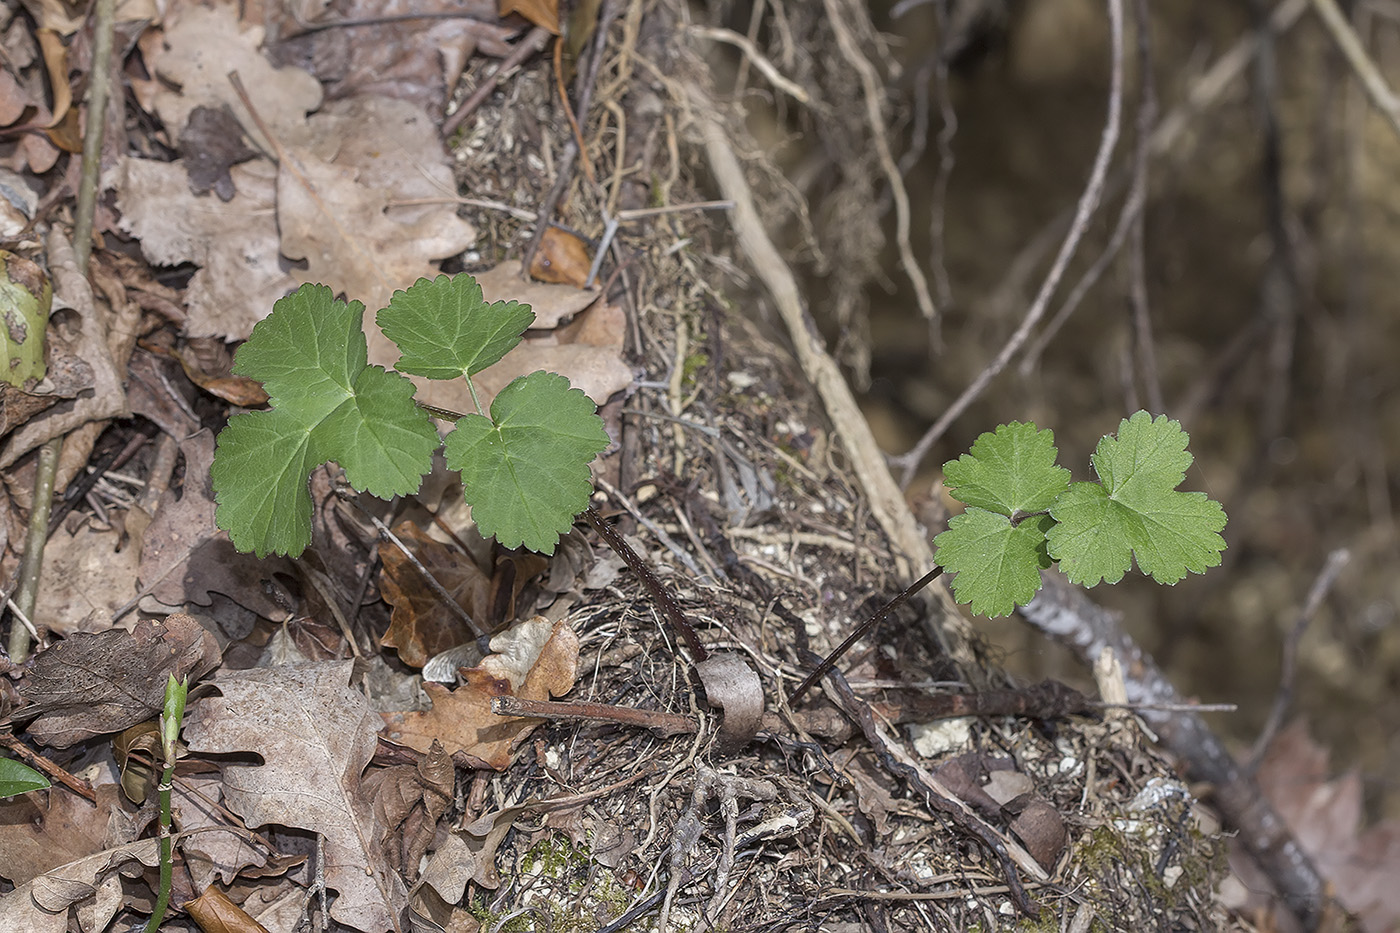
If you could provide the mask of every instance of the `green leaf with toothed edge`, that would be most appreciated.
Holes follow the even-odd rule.
[[[258,324],[235,356],[234,373],[262,381],[272,410],[237,414],[219,436],[211,476],[217,504],[216,523],[227,531],[238,550],[298,556],[310,542],[312,510],[308,484],[311,471],[329,460],[339,463],[352,487],[384,498],[416,492],[440,441],[429,417],[413,403],[414,386],[406,378],[367,363],[367,344],[362,328],[363,304],[336,301],[329,287],[306,285],[276,303],[271,314]]]

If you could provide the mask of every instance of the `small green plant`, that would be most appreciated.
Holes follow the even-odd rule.
[[[955,598],[982,616],[1000,617],[1029,602],[1042,585],[1041,571],[1057,561],[1072,582],[1087,586],[1120,581],[1135,557],[1139,568],[1160,583],[1175,584],[1188,573],[1219,565],[1226,544],[1219,534],[1227,522],[1222,507],[1203,493],[1177,490],[1194,458],[1185,450],[1189,438],[1177,421],[1140,411],[1120,422],[1118,436],[1103,436],[1090,460],[1100,481],[1070,483],[1070,472],[1057,464],[1053,433],[1031,423],[1011,422],[979,436],[968,454],[943,465],[949,494],[969,507],[934,539],[936,566],[858,626],[806,676],[788,697],[792,705],[889,613],[945,571],[957,574],[952,583]]]
[[[14,759],[0,758],[0,800],[36,790],[41,790],[49,787],[50,783],[41,773]]]
[[[1011,422],[979,436],[969,453],[943,466],[949,494],[969,507],[935,538],[937,564],[957,575],[952,584],[957,601],[971,604],[972,612],[991,617],[1003,616],[1032,599],[1041,586],[1040,571],[1056,561],[1072,582],[1086,586],[1120,581],[1135,559],[1140,570],[1162,584],[1175,584],[1189,572],[1199,573],[1220,563],[1226,544],[1219,534],[1227,522],[1222,506],[1202,493],[1178,491],[1193,457],[1185,450],[1189,437],[1177,421],[1140,411],[1121,421],[1117,436],[1102,437],[1091,460],[1099,482],[1069,482],[1070,472],[1057,465],[1053,434],[1030,423]]]
[[[233,372],[263,382],[271,409],[237,415],[220,434],[211,474],[217,503],[216,520],[240,550],[298,556],[310,542],[312,511],[308,482],[311,471],[330,460],[340,464],[351,487],[384,498],[416,492],[441,443],[427,411],[413,402],[414,385],[400,373],[368,364],[362,303],[337,301],[326,286],[306,285],[278,302],[236,354]],[[505,545],[549,553],[587,505],[592,486],[588,464],[609,442],[593,402],[560,375],[539,371],[515,379],[496,396],[488,413],[482,411],[472,377],[496,362],[519,343],[535,316],[528,306],[512,302],[486,303],[473,276],[427,278],[393,294],[388,306],[377,313],[377,324],[401,351],[397,370],[437,380],[465,378],[478,412],[463,415],[434,411],[457,422],[443,446],[447,466],[460,472],[466,497],[481,532]]]

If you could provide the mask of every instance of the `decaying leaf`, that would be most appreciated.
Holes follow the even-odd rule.
[[[108,831],[109,815],[113,808],[121,806],[119,787],[111,783],[96,787],[97,805],[66,790],[56,789],[47,794],[28,794],[4,801],[0,806],[0,851],[5,855],[0,861],[0,875],[18,887],[45,873],[85,858],[103,849]]]
[[[1391,819],[1363,831],[1361,777],[1354,771],[1329,780],[1329,751],[1310,737],[1305,723],[1299,721],[1285,729],[1272,741],[1256,774],[1260,787],[1292,830],[1300,845],[1313,859],[1322,875],[1334,886],[1339,903],[1360,917],[1363,929],[1369,933],[1392,931],[1400,921],[1400,888],[1394,881],[1400,874],[1400,822]]]
[[[369,709],[365,696],[349,686],[353,661],[337,661],[228,673],[212,682],[223,694],[194,702],[183,735],[193,751],[223,754],[256,753],[264,763],[224,765],[225,803],[251,827],[278,825],[304,829],[325,835],[325,880],[339,895],[330,911],[334,919],[356,929],[375,933],[394,928],[407,900],[403,879],[393,870],[379,842],[385,833],[361,787],[362,775],[374,753],[381,722]]]
[[[398,548],[386,545],[381,548],[382,569],[380,588],[384,599],[393,607],[390,627],[380,641],[383,646],[396,648],[403,663],[420,668],[434,655],[472,640],[476,637],[457,613],[451,611],[429,587],[422,574]],[[414,555],[484,632],[490,612],[491,578],[480,570],[471,557],[431,539],[409,520],[394,528],[396,536],[414,551]]]
[[[46,571],[41,579],[34,620],[49,631],[65,636],[80,632],[98,632],[110,628],[112,613],[137,595],[136,574],[140,559],[139,546],[120,528],[83,524],[73,531],[60,527],[50,538],[45,550]]]
[[[41,714],[28,728],[30,736],[50,745],[66,747],[102,734],[115,733],[158,714],[163,705],[167,677],[198,679],[219,663],[218,641],[191,616],[177,612],[161,622],[139,621],[131,633],[119,628],[95,634],[79,633],[39,654],[17,689]]]
[[[582,288],[586,283],[592,262],[587,244],[575,235],[552,226],[547,228],[541,239],[540,245],[532,259],[530,269],[531,276],[543,282],[556,283]]]
[[[365,779],[364,794],[371,799],[380,825],[384,827],[388,835],[383,841],[392,867],[412,878],[435,836],[438,822],[452,801],[455,781],[455,766],[441,745],[435,743],[416,765],[403,765],[379,769]]]
[[[121,872],[130,870],[133,861],[151,868],[159,862],[158,840],[150,838],[106,850],[66,864],[38,876],[0,897],[0,930],[17,933],[65,933],[69,928],[69,908],[84,901],[85,930],[104,930],[125,903]]]
[[[710,704],[723,709],[724,715],[721,727],[721,746],[730,752],[744,746],[754,737],[762,723],[763,709],[763,694],[762,685],[755,671],[741,656],[732,652],[717,652],[695,666]]]
[[[196,922],[203,933],[269,933],[266,927],[256,921],[217,887],[210,885],[198,897],[185,902],[183,908]]]
[[[434,704],[429,711],[384,713],[388,737],[396,742],[426,752],[436,740],[452,754],[461,753],[499,771],[510,765],[510,747],[538,724],[536,719],[495,715],[491,708],[492,697],[509,695],[542,701],[569,692],[577,675],[579,642],[567,620],[552,623],[538,616],[511,627],[490,640],[494,654],[487,656],[478,667],[462,671],[466,683],[454,690],[426,681],[423,687]]]

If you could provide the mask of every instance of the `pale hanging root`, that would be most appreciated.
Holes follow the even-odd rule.
[[[794,344],[800,365],[819,395],[848,456],[855,478],[869,500],[872,513],[901,556],[896,571],[906,581],[934,566],[931,543],[919,527],[886,464],[885,459],[836,362],[827,353],[803,303],[796,278],[769,237],[756,210],[751,191],[718,113],[712,107],[696,106],[695,118],[702,132],[707,161],[725,198],[735,203],[729,219],[738,239],[739,248],[772,298]],[[966,677],[977,682],[982,676],[972,647],[975,637],[969,621],[962,617],[948,592],[940,587],[933,590],[938,611],[929,628],[938,643]],[[692,104],[705,100],[703,93],[691,87],[686,93]]]
[[[910,223],[910,205],[902,177],[889,145],[880,104],[881,81],[873,64],[863,55],[846,23],[852,17],[867,15],[859,4],[845,4],[845,10],[839,0],[824,0],[828,18],[842,56],[859,75],[872,137],[883,173],[890,187],[896,212],[896,243],[900,256],[900,264],[913,286],[917,302],[925,318],[932,324],[936,322],[938,313],[929,290],[926,278],[913,254],[909,239]]]

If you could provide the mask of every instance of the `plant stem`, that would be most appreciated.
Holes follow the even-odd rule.
[[[171,802],[174,764],[173,760],[167,762],[162,775],[162,782],[158,785],[159,799],[159,831],[160,867],[158,898],[151,916],[146,927],[146,933],[156,933],[165,915],[169,903],[172,885],[173,869],[173,859],[171,829]]]
[[[936,565],[933,570],[908,587],[862,623],[805,678],[792,693],[789,698],[789,705],[795,705],[798,699],[823,676],[833,668],[836,663],[849,649],[895,609],[921,590],[941,574],[944,568]]]
[[[620,533],[590,505],[582,515],[602,538],[627,564],[632,571],[636,573],[657,601],[676,632],[686,643],[696,663],[707,660],[708,654],[675,598],[654,573],[646,561],[627,544]]]
[[[18,611],[27,619],[33,620],[42,569],[43,553],[48,537],[48,523],[62,438],[59,436],[48,441],[39,448],[36,467],[34,493],[20,571],[20,581],[14,599]],[[12,623],[8,646],[11,661],[16,664],[24,663],[28,655],[31,642],[29,630],[18,617]]]

